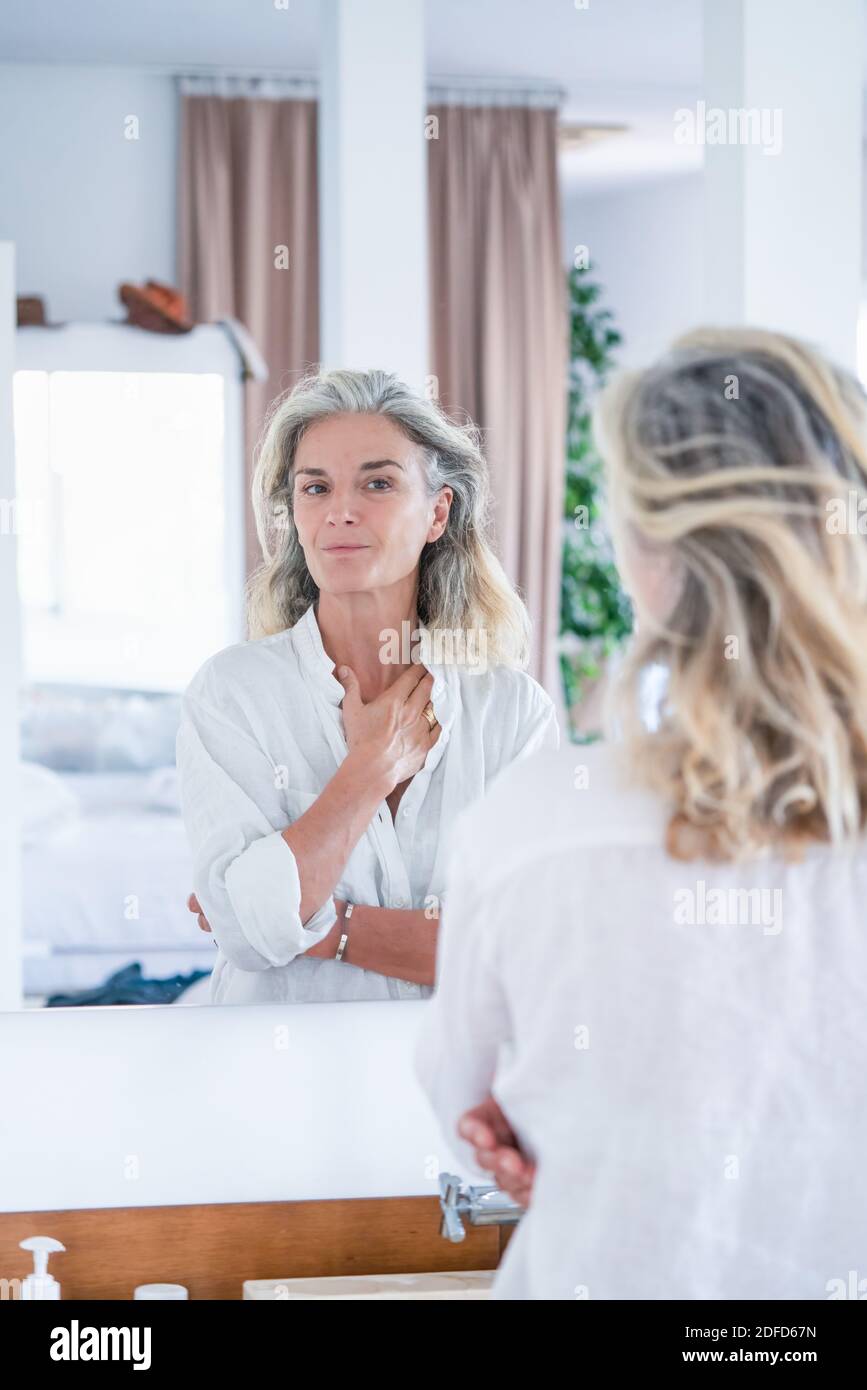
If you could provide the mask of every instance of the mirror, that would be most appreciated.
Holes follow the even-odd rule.
[[[427,998],[432,991],[449,828],[508,760],[557,741],[554,703],[520,666],[528,618],[485,537],[486,467],[474,437],[410,387],[371,373],[320,374],[282,400],[261,446],[253,488],[267,557],[247,581],[247,640],[231,642],[238,619],[240,525],[226,544],[237,506],[238,430],[227,429],[227,402],[239,393],[229,349],[214,325],[183,341],[147,343],[161,371],[132,361],[124,325],[64,332],[63,367],[53,367],[39,329],[22,328],[14,388],[20,590],[26,672],[20,725],[25,1006],[290,1003]],[[354,674],[344,683],[335,672],[346,661]],[[367,410],[352,409],[357,394],[367,393]],[[289,430],[298,443],[290,454],[282,442]],[[102,354],[114,369],[92,369]]]
[[[532,21],[514,16],[503,39],[513,56],[484,78],[436,78],[436,71],[485,70],[490,26],[478,17],[455,46],[446,15],[418,3],[357,9],[309,2],[252,15],[229,4],[203,64],[183,62],[153,18],[131,13],[105,36],[89,4],[66,57],[58,34],[7,46],[2,124],[14,132],[6,235],[15,248],[16,327],[10,344],[14,435],[2,490],[4,554],[13,560],[21,672],[4,677],[17,690],[17,766],[0,793],[20,836],[20,925],[11,906],[2,925],[10,980],[20,967],[23,1008],[423,999],[431,995],[447,864],[460,813],[511,760],[570,737],[630,619],[596,505],[596,475],[582,423],[590,393],[580,371],[608,372],[614,339],[586,311],[582,160],[624,168],[645,149],[607,107],[579,118],[564,80],[581,42],[578,12],[548,18],[540,76],[515,81]],[[45,118],[58,72],[23,60],[26,53],[63,67],[64,142]],[[566,351],[570,314],[587,357],[571,371]],[[96,33],[117,68],[91,68]],[[667,136],[658,142],[670,161],[695,159]],[[74,229],[59,256],[45,225]],[[502,185],[500,202],[466,193]],[[394,43],[405,59],[395,81]]]

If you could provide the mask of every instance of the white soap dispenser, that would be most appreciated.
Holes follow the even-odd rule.
[[[21,1300],[59,1300],[61,1296],[59,1283],[47,1270],[49,1252],[64,1251],[66,1247],[59,1241],[54,1238],[46,1236],[34,1236],[23,1240],[19,1243],[20,1247],[32,1251],[34,1255],[34,1270],[22,1283]]]

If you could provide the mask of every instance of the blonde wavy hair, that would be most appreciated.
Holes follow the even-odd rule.
[[[271,406],[256,459],[252,487],[255,521],[263,559],[247,584],[247,626],[250,639],[274,634],[294,625],[320,593],[307,567],[293,517],[294,465],[299,442],[312,425],[340,414],[384,415],[420,448],[426,489],[433,498],[445,484],[453,490],[453,498],[445,531],[435,542],[424,545],[420,555],[417,605],[419,620],[435,640],[438,629],[450,633],[485,630],[486,662],[525,668],[529,658],[530,622],[526,608],[495,555],[490,542],[491,501],[488,471],[476,426],[454,424],[436,404],[420,397],[390,372],[335,370],[311,373]]]
[[[798,858],[809,841],[844,842],[861,833],[867,805],[867,537],[850,517],[867,514],[867,398],[856,379],[798,340],[763,331],[700,329],[678,340],[658,364],[614,381],[598,403],[596,425],[606,460],[614,534],[670,569],[673,606],[666,617],[642,614],[614,698],[632,769],[640,781],[660,791],[673,807],[666,848],[676,858],[738,859],[773,850]],[[667,670],[667,688],[657,712],[658,727],[649,730],[641,709],[644,674],[657,663]],[[844,507],[848,526],[831,523]]]

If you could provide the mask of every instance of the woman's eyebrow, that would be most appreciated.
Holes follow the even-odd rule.
[[[366,462],[360,465],[359,471],[372,470],[387,466],[393,466],[405,472],[405,466],[394,460],[383,459]],[[327,469],[309,466],[296,469],[295,476],[306,475],[320,477],[328,477]]]

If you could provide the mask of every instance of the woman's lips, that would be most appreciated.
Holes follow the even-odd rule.
[[[337,554],[345,554],[354,553],[370,547],[363,545],[348,545],[344,546],[326,547],[326,553]]]

